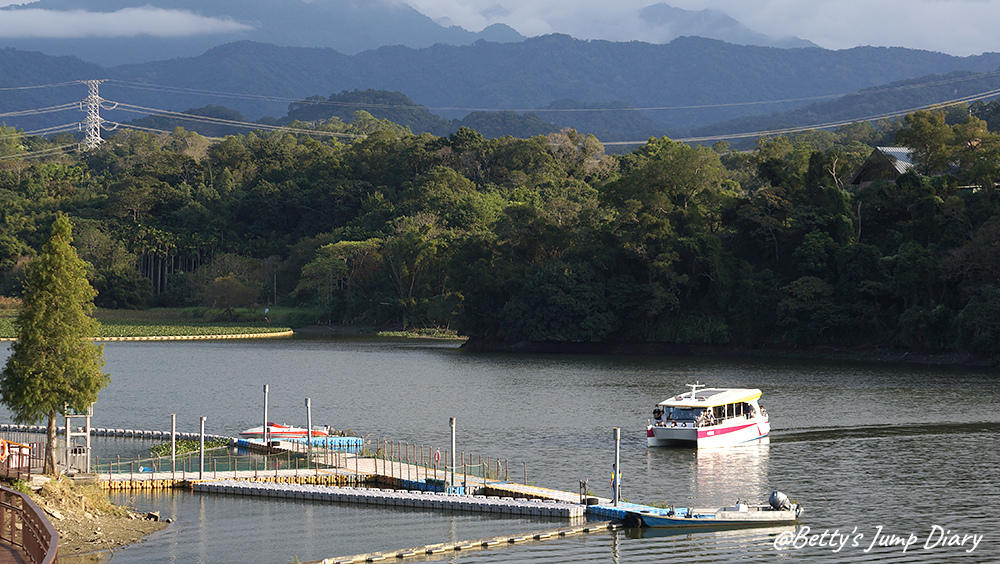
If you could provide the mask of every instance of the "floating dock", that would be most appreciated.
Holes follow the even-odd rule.
[[[493,496],[475,496],[445,493],[366,488],[337,487],[299,484],[237,481],[227,480],[212,482],[193,482],[193,491],[209,493],[364,504],[438,510],[462,511],[520,516],[546,517],[572,519],[585,517],[586,506],[551,500],[536,500],[508,498]]]

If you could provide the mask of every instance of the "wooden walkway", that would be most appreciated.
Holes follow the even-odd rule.
[[[0,541],[0,564],[27,564],[29,561],[26,554],[21,549],[10,544],[4,541]]]

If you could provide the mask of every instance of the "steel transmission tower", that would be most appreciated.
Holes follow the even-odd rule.
[[[102,141],[100,133],[102,119],[100,115],[101,104],[102,100],[99,95],[99,85],[104,80],[89,80],[85,81],[81,81],[88,85],[88,96],[81,104],[81,110],[84,106],[87,113],[85,120],[82,123],[85,133],[83,144],[83,150],[90,150],[96,148]]]

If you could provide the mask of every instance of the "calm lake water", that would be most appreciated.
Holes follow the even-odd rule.
[[[458,451],[508,460],[511,476],[545,487],[577,492],[583,478],[598,495],[610,496],[610,474],[614,456],[613,427],[622,427],[623,498],[637,503],[731,504],[738,498],[762,501],[775,488],[804,504],[805,512],[799,527],[681,534],[629,531],[588,535],[429,558],[454,562],[660,562],[682,558],[706,562],[756,561],[879,562],[996,562],[1000,543],[1000,374],[990,370],[771,360],[636,356],[561,356],[468,353],[453,343],[355,339],[298,339],[235,342],[109,343],[104,349],[112,382],[95,406],[94,426],[169,430],[171,412],[177,414],[179,431],[198,431],[199,416],[207,416],[206,432],[233,435],[262,419],[262,384],[270,384],[269,415],[273,421],[305,425],[304,397],[311,397],[314,424],[445,449],[450,441],[449,417],[457,417]],[[296,501],[276,501],[176,492],[121,497],[142,510],[156,510],[177,521],[145,543],[115,552],[112,562],[256,562],[276,564],[553,528],[561,522],[387,509]],[[770,444],[702,452],[646,448],[644,427],[653,405],[697,380],[715,386],[760,388],[773,425]],[[97,446],[102,456],[137,453],[144,446],[127,440],[103,440]],[[790,534],[793,545],[777,549]]]

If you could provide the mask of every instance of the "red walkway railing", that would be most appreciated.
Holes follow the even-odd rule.
[[[57,562],[57,550],[58,534],[41,510],[29,497],[14,490],[0,486],[0,539],[22,549],[32,564],[53,564]]]

